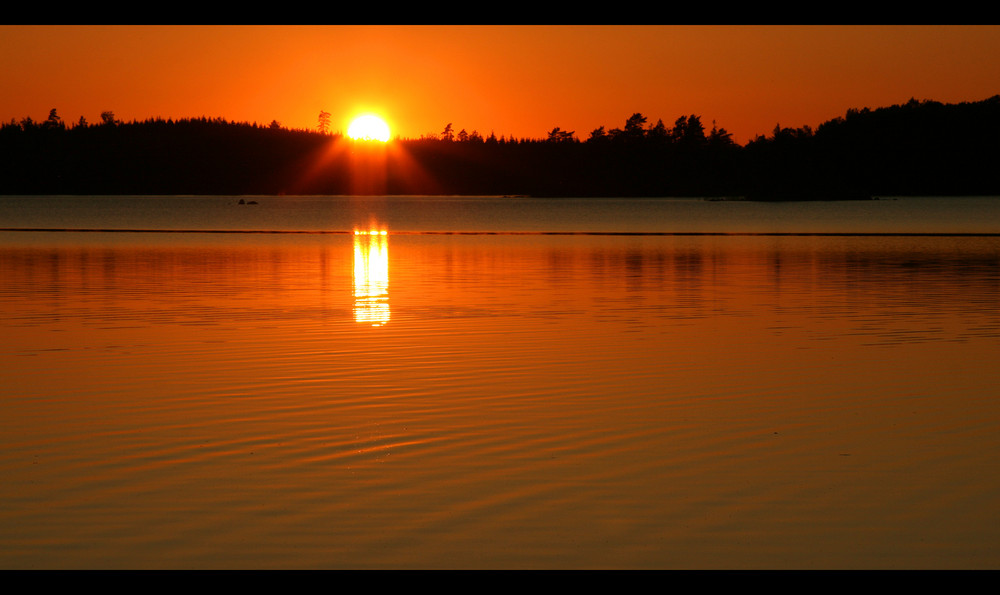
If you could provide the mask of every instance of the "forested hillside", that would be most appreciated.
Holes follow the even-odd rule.
[[[927,195],[1000,194],[1000,95],[978,102],[954,104],[912,100],[905,104],[875,109],[855,109],[814,129],[779,127],[740,146],[723,127],[706,127],[699,115],[679,116],[670,126],[637,113],[627,118],[621,128],[597,128],[581,138],[576,132],[553,128],[544,139],[515,139],[458,131],[449,123],[440,135],[380,143],[358,142],[327,132],[287,129],[275,122],[266,126],[208,118],[122,122],[106,111],[98,123],[65,124],[53,108],[45,121],[14,120],[0,126],[0,194],[510,194],[544,196],[668,196],[745,197],[762,200],[864,198],[876,195]]]

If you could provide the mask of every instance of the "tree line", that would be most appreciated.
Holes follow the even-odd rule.
[[[65,124],[54,108],[42,122],[25,118],[0,125],[0,194],[511,194],[541,196],[676,196],[741,197],[766,200],[861,198],[883,195],[919,195],[1000,194],[1000,177],[995,174],[1000,158],[1000,98],[999,94],[983,101],[954,104],[915,100],[883,108],[848,109],[845,115],[812,128],[780,127],[739,146],[728,131],[693,114],[677,117],[670,126],[635,112],[619,127],[594,129],[581,140],[576,132],[554,127],[543,138],[525,139],[456,131],[449,122],[440,133],[393,141],[391,148],[354,142],[329,131],[329,113],[320,112],[318,131],[288,129],[275,120],[265,126],[216,118],[168,119],[122,122],[109,111],[101,113],[100,122]]]

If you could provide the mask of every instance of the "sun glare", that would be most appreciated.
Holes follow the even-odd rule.
[[[347,135],[351,138],[357,140],[371,140],[385,142],[390,139],[390,130],[387,124],[380,117],[373,115],[363,115],[354,119],[348,128]]]

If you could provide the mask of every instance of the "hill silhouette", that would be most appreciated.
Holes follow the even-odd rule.
[[[679,116],[670,126],[635,112],[618,128],[597,128],[581,140],[575,132],[554,128],[542,139],[516,139],[456,131],[448,124],[440,135],[395,140],[387,145],[357,142],[327,132],[287,129],[274,122],[266,126],[208,118],[120,122],[109,111],[101,114],[101,123],[65,125],[54,108],[41,123],[27,118],[0,125],[0,195],[55,194],[435,194],[565,196],[669,196],[744,197],[761,200],[864,198],[882,195],[1000,195],[1000,179],[994,169],[1000,158],[1000,98],[999,94],[983,101],[954,104],[914,100],[890,107],[854,109],[815,128],[776,128],[739,146],[724,128],[706,127],[698,115]]]

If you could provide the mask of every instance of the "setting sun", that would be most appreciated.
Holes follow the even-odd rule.
[[[348,128],[347,135],[351,138],[357,140],[375,140],[385,142],[389,140],[390,136],[390,129],[384,120],[374,115],[363,115],[354,119]]]

